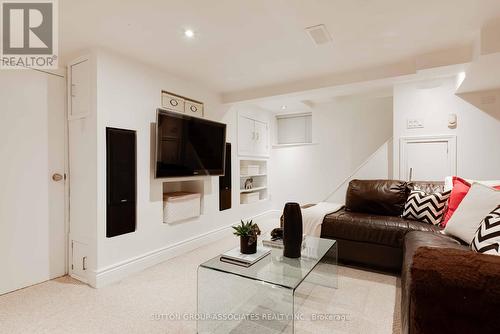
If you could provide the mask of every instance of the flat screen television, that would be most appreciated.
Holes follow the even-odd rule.
[[[226,126],[225,124],[185,115],[161,109],[157,109],[156,136],[156,169],[155,174],[156,178],[189,176],[198,175],[224,175],[225,157]]]

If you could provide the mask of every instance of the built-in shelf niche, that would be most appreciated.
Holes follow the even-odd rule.
[[[239,184],[240,204],[250,204],[267,200],[269,196],[268,181],[268,161],[265,159],[247,159],[243,158],[239,160],[240,164],[240,180]],[[253,180],[251,189],[245,189],[245,182],[251,178]],[[248,202],[250,198],[254,199]]]
[[[185,192],[200,193],[200,215],[203,215],[204,211],[204,203],[205,183],[205,179],[197,179],[179,180],[179,178],[167,181],[163,181],[163,194],[167,193],[176,192]],[[198,216],[191,219],[194,220],[198,219]]]

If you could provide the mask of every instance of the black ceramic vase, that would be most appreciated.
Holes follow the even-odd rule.
[[[290,258],[299,258],[301,255],[302,240],[303,232],[303,227],[301,211],[300,205],[297,203],[286,203],[283,214],[284,225],[283,228],[283,239],[284,249],[283,256]]]
[[[249,244],[249,241],[250,237],[248,236],[246,237],[240,237],[240,252],[243,254],[255,254],[257,250],[257,241],[254,242]]]

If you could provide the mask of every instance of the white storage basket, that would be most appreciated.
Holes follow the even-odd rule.
[[[181,192],[173,192],[171,193],[165,193],[163,198],[164,210],[164,222],[169,224],[196,217],[200,216],[201,197],[199,193]]]
[[[247,204],[259,202],[260,196],[258,192],[251,192],[249,193],[242,193],[241,196],[241,203],[243,204]]]
[[[247,176],[258,175],[260,172],[260,166],[258,165],[248,165],[244,166],[241,166],[241,168],[240,172],[241,176]]]

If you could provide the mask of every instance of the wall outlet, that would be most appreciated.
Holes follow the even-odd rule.
[[[423,120],[421,119],[408,119],[407,122],[407,129],[423,128],[424,126]]]

